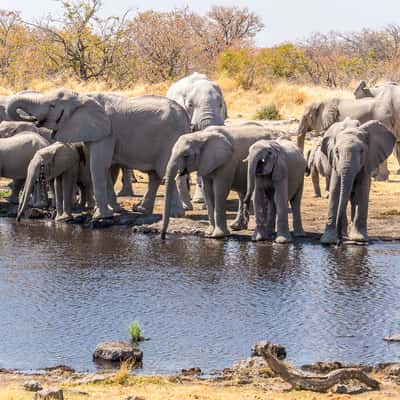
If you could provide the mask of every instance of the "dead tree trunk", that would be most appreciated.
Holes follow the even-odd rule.
[[[285,364],[276,359],[269,351],[262,350],[262,354],[272,371],[290,384],[296,389],[313,391],[318,392],[327,392],[333,385],[352,379],[360,381],[369,387],[378,390],[379,388],[379,382],[371,378],[359,369],[351,368],[345,368],[336,370],[331,372],[326,375],[318,375],[306,374],[296,369],[290,370],[285,366]]]

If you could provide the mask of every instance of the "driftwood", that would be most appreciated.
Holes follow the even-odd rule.
[[[352,379],[360,381],[369,387],[378,390],[379,388],[379,382],[371,378],[359,369],[353,368],[345,368],[336,370],[331,372],[326,375],[322,375],[306,374],[296,369],[290,370],[286,366],[285,364],[275,358],[270,352],[263,350],[262,354],[272,371],[286,381],[291,384],[294,389],[306,390],[318,392],[326,392],[333,386],[339,383]]]

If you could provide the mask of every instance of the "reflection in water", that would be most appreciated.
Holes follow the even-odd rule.
[[[398,289],[400,285],[396,266],[400,265],[400,245],[323,247],[316,245],[279,245],[228,240],[222,241],[193,238],[180,238],[161,241],[158,237],[132,234],[130,229],[117,227],[105,230],[87,230],[77,226],[39,221],[25,221],[19,224],[7,219],[0,219],[1,256],[0,261],[0,367],[34,369],[58,363],[69,364],[81,370],[95,368],[90,355],[98,341],[128,339],[127,327],[132,320],[139,319],[145,333],[153,339],[143,344],[145,373],[171,373],[183,368],[198,366],[207,371],[228,366],[235,360],[247,357],[251,345],[258,340],[266,339],[284,344],[291,359],[299,364],[328,359],[355,362],[372,362],[397,359],[400,353],[399,348],[383,342],[382,337],[400,330]]]

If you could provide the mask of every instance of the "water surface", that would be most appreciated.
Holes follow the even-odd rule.
[[[298,365],[323,360],[369,363],[399,360],[400,344],[390,344],[382,340],[383,336],[400,331],[400,244],[377,244],[366,247],[355,246],[323,247],[317,244],[280,245],[229,240],[221,241],[196,238],[179,238],[162,241],[156,236],[133,234],[129,228],[114,227],[104,230],[93,230],[41,221],[25,221],[19,224],[10,219],[0,219],[0,368],[35,369],[62,363],[83,371],[97,369],[90,356],[100,341],[128,339],[128,324],[136,318],[151,341],[141,344],[144,354],[144,373],[173,373],[185,368],[197,366],[206,371],[228,367],[236,360],[248,357],[251,344],[264,339],[285,345],[290,359]]]

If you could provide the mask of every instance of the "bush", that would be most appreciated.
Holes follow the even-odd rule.
[[[143,336],[142,333],[141,329],[138,322],[137,321],[133,321],[129,326],[129,332],[131,336],[132,341],[135,342],[139,342]]]
[[[281,117],[278,109],[275,104],[271,104],[266,106],[262,106],[261,108],[257,109],[254,119],[259,120],[279,120]]]

